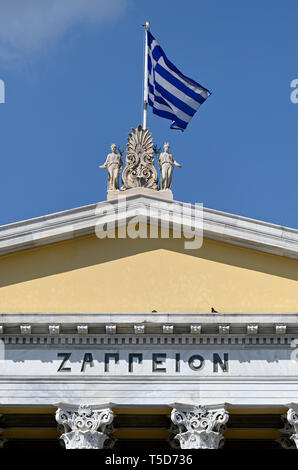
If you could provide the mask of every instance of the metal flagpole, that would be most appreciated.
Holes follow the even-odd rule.
[[[142,25],[145,29],[145,51],[144,72],[144,97],[143,118],[143,129],[147,129],[147,118],[148,98],[148,46],[147,33],[150,29],[150,24],[151,23],[147,22],[146,23]]]

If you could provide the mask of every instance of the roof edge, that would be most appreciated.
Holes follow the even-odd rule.
[[[0,255],[36,247],[95,233],[95,229],[100,217],[99,212],[106,208],[105,216],[107,221],[117,220],[119,226],[127,223],[127,217],[126,207],[123,203],[125,198],[131,214],[138,214],[144,221],[152,208],[155,215],[149,220],[154,224],[161,225],[168,220],[164,218],[162,211],[156,212],[166,204],[171,214],[170,226],[177,221],[181,213],[181,206],[185,206],[189,210],[194,211],[197,205],[176,201],[166,201],[160,198],[143,195],[135,195],[120,199],[120,206],[117,200],[105,201],[47,215],[6,225],[0,227]],[[298,230],[212,209],[203,208],[203,237],[223,242],[298,260]],[[192,231],[191,224],[186,230]]]

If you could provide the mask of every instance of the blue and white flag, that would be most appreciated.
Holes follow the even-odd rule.
[[[192,117],[204,101],[211,95],[210,91],[191,79],[182,74],[167,58],[164,52],[158,43],[149,31],[147,31],[148,49],[148,103],[153,109],[153,113],[164,118],[172,120],[173,122],[170,128],[184,131]]]

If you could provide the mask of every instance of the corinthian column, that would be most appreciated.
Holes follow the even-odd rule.
[[[197,406],[193,407],[181,407],[172,409],[171,418],[173,424],[177,426],[177,432],[175,438],[179,441],[181,449],[218,449],[223,442],[223,433],[227,427],[225,425],[229,418],[228,412],[226,411],[225,407],[214,407]]]
[[[114,417],[112,410],[108,408],[103,409],[93,408],[87,405],[81,405],[78,407],[73,407],[63,406],[56,411],[56,420],[58,424],[58,429],[63,433],[60,438],[63,440],[67,449],[102,449],[106,440],[110,438],[109,434],[113,431],[111,424]]]
[[[2,436],[2,434],[5,429],[6,428],[0,428],[0,449],[3,448],[4,445],[7,441],[7,439],[4,439]],[[0,414],[0,420],[1,424],[4,424],[5,420],[6,419],[4,419],[2,414]]]
[[[0,449],[2,449],[4,445],[7,440],[5,439],[3,439],[2,434],[4,430],[3,428],[0,428]]]
[[[296,448],[298,448],[298,405],[296,405],[295,408],[289,408],[288,412],[287,413],[287,419],[292,429],[292,434],[289,438],[295,442]]]

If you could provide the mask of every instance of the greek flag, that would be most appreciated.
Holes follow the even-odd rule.
[[[198,109],[211,94],[211,92],[193,80],[182,74],[167,58],[164,52],[158,43],[149,31],[147,31],[148,49],[148,103],[153,109],[153,113],[164,118],[172,120],[173,122],[170,128],[175,129],[185,130],[189,122]]]

